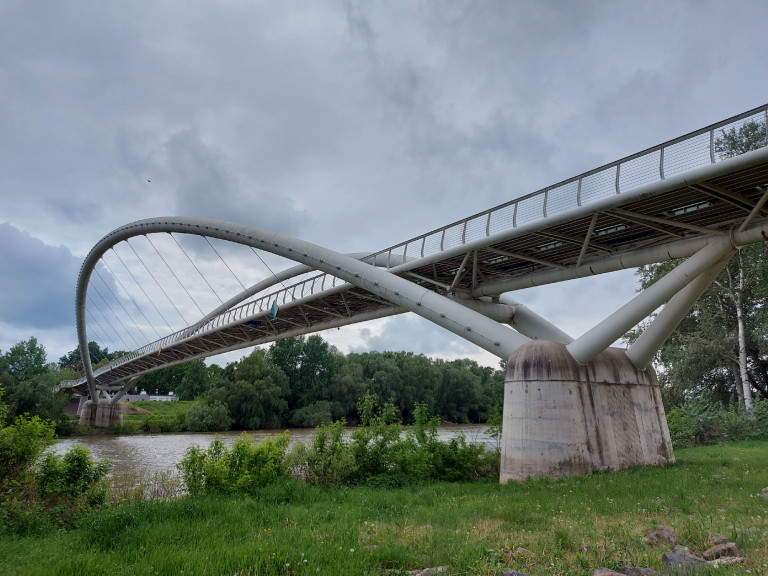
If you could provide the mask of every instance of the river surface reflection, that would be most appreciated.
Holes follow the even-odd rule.
[[[62,454],[75,444],[80,444],[89,449],[95,459],[109,459],[113,464],[112,473],[118,475],[144,471],[150,473],[176,470],[176,464],[182,459],[187,448],[194,445],[207,447],[217,434],[210,433],[175,433],[167,434],[124,436],[85,436],[59,439],[54,448],[55,453]],[[476,444],[484,444],[489,449],[495,449],[495,440],[485,433],[487,426],[482,424],[471,425],[441,425],[438,430],[438,437],[444,441],[463,434],[468,442]],[[314,434],[314,429],[290,429],[291,442],[309,442]],[[218,435],[230,447],[242,432],[223,432]],[[278,431],[249,431],[248,434],[259,440]]]

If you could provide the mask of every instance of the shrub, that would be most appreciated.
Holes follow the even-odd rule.
[[[86,448],[74,445],[64,456],[43,453],[54,441],[54,424],[37,416],[17,416],[12,425],[0,428],[0,529],[20,533],[36,533],[50,527],[52,522],[62,525],[77,516],[85,509],[104,502],[106,498],[106,488],[102,481],[109,469],[109,462],[94,462]],[[0,424],[6,414],[0,388]]]
[[[768,400],[761,399],[756,401],[752,410],[745,412],[735,405],[725,406],[705,395],[690,399],[681,406],[670,411],[667,415],[667,422],[673,444],[679,447],[685,447],[711,444],[724,441],[768,438]]]
[[[313,484],[322,484],[349,483],[356,477],[357,467],[352,453],[344,438],[346,423],[344,419],[331,424],[322,424],[316,428],[315,434],[310,445],[298,444],[289,455],[288,463],[290,468],[308,483]]]
[[[31,471],[32,466],[46,448],[53,444],[55,435],[53,423],[36,416],[30,417],[23,415],[17,417],[11,426],[0,429],[0,460],[3,464],[0,468],[0,489],[8,482],[20,481],[25,474]]]
[[[188,492],[192,495],[223,493],[238,493],[253,494],[266,485],[286,477],[287,469],[285,456],[290,438],[287,433],[269,437],[256,444],[252,437],[243,432],[236,440],[232,449],[228,449],[220,438],[214,439],[207,450],[194,446],[188,448],[182,461],[177,465]]]
[[[352,433],[350,447],[356,467],[355,475],[360,482],[367,481],[379,475],[391,473],[393,465],[393,452],[397,449],[396,444],[400,438],[402,426],[397,417],[397,411],[392,403],[386,403],[379,405],[378,399],[367,392],[360,400],[358,404],[361,425]]]
[[[111,463],[106,460],[95,462],[85,447],[75,444],[62,456],[50,453],[44,455],[37,467],[35,478],[39,497],[44,506],[58,523],[65,523],[86,509],[104,504],[107,499],[108,485],[103,481],[111,467]]]

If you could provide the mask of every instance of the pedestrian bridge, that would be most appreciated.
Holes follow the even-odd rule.
[[[163,367],[289,337],[408,312],[419,314],[508,362],[504,429],[509,452],[553,452],[555,468],[516,463],[506,477],[577,472],[644,462],[667,462],[673,458],[651,359],[669,334],[739,247],[768,240],[768,145],[765,134],[768,104],[376,252],[345,254],[268,230],[202,218],[163,217],[133,222],[110,232],[95,245],[83,263],[76,293],[77,326],[84,376],[59,386],[91,397],[91,411],[109,412],[143,375]],[[517,290],[671,260],[683,260],[672,272],[575,339],[510,296]],[[584,435],[578,449],[531,431],[536,419],[577,420],[587,433],[555,426],[555,436]],[[131,352],[94,370],[87,349],[93,333],[101,343],[122,341]],[[638,340],[618,355],[610,345],[664,305]],[[262,277],[242,281],[242,249],[258,258]],[[533,372],[544,380],[571,383],[538,390],[537,402],[520,402],[530,395]],[[639,435],[641,444],[613,445],[599,435],[609,427],[614,436]],[[580,398],[580,408],[565,408],[564,389]],[[633,404],[646,403],[645,416],[627,412]],[[730,136],[750,139],[748,145],[734,148]],[[173,306],[183,323],[167,320]],[[579,416],[555,414],[551,411],[578,410]],[[217,301],[205,303],[202,294],[213,292]],[[650,391],[639,400],[635,388]],[[289,263],[278,270],[273,258]],[[523,427],[512,432],[513,419]],[[151,257],[161,269],[147,263]]]

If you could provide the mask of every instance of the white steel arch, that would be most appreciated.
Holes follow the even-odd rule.
[[[211,237],[249,246],[275,254],[307,266],[312,269],[324,271],[387,300],[399,308],[413,312],[470,341],[504,360],[515,350],[531,339],[459,303],[357,259],[308,242],[278,233],[239,224],[210,219],[175,217],[142,220],[118,228],[101,239],[88,254],[81,268],[76,290],[76,319],[79,345],[90,396],[98,404],[98,395],[92,366],[88,352],[88,339],[85,320],[87,289],[92,272],[104,253],[120,242],[138,236],[154,233],[180,233]]]

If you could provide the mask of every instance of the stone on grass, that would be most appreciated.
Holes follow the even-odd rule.
[[[738,555],[738,545],[732,542],[728,542],[716,545],[704,551],[703,556],[705,560],[711,560],[723,557],[734,557]]]
[[[661,544],[666,543],[674,546],[677,542],[677,535],[672,529],[664,525],[660,525],[652,532],[642,539],[644,543],[651,546],[658,546]]]
[[[727,538],[721,534],[715,533],[710,536],[710,538],[711,542],[715,545],[725,544],[725,543],[729,542],[728,538]]]
[[[656,573],[653,569],[641,567],[637,567],[625,566],[620,571],[622,575],[629,576],[656,576]]]
[[[708,562],[709,565],[717,568],[723,566],[728,566],[743,563],[745,558],[738,556],[730,556],[728,557],[722,557]]]
[[[666,553],[662,555],[662,564],[665,574],[684,575],[691,575],[702,565],[706,563],[704,559],[691,554],[686,547],[679,546],[675,552]]]
[[[532,551],[521,547],[517,547],[513,552],[513,555],[516,557],[533,558],[537,555]]]
[[[436,567],[427,568],[420,570],[419,569],[411,570],[407,572],[413,576],[433,576],[437,574],[447,574],[449,570],[449,566],[440,566]]]
[[[622,576],[620,572],[617,572],[610,569],[604,567],[600,567],[594,571],[592,576]]]
[[[501,576],[528,576],[525,574],[512,569],[506,569],[501,572]]]

